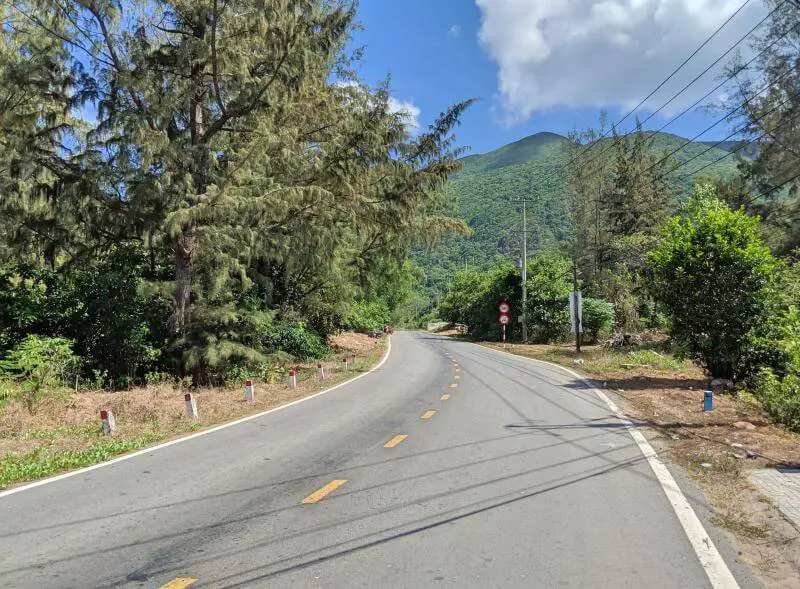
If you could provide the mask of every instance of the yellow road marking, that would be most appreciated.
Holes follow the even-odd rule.
[[[460,372],[460,368],[455,368],[455,372]]]
[[[425,419],[426,420],[431,418],[432,417],[436,414],[436,410],[427,410],[421,417],[421,419]]]
[[[384,448],[392,448],[396,446],[406,439],[408,436],[404,434],[401,434],[396,436],[389,441],[384,445]]]
[[[459,380],[460,379],[460,375],[455,375],[454,378],[455,380]]]
[[[457,388],[458,384],[457,383],[453,383],[448,386],[451,388]]]
[[[191,578],[176,578],[161,586],[160,589],[184,589],[197,582],[197,579]]]
[[[459,365],[458,363],[454,363],[454,367],[458,367]]]
[[[330,493],[347,482],[347,480],[333,480],[333,481],[311,494],[302,501],[303,504],[312,504],[318,502]]]
[[[450,395],[448,394],[443,394],[440,399],[445,401],[450,399]]]

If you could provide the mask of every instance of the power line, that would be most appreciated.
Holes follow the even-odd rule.
[[[633,108],[618,121],[612,125],[612,129],[614,129],[634,113],[668,82],[718,34],[749,4],[751,0],[745,0],[745,2],[732,14],[699,46],[652,91]],[[588,153],[598,141],[604,139],[610,131],[606,131],[598,140],[590,144],[586,151]],[[769,14],[771,15],[788,0],[782,0],[780,4]],[[568,166],[574,165],[575,161],[568,162]],[[762,24],[758,24],[753,30]]]
[[[664,162],[676,153],[694,141],[706,132],[720,123],[726,120],[728,116],[737,110],[741,109],[748,101],[744,101],[738,108],[731,111],[724,117],[703,131],[699,133],[693,138],[686,141],[677,148],[647,168],[646,173],[648,173],[660,164]],[[685,161],[662,176],[665,176],[673,173],[688,163],[710,151],[721,144],[746,130],[747,126],[736,130],[723,139],[718,141],[703,151]],[[780,108],[791,100],[800,96],[800,92],[787,97],[780,103],[753,120],[753,122],[760,121]],[[783,75],[788,75],[792,70]]]
[[[755,55],[746,63],[732,74],[727,77],[714,88],[671,119],[653,133],[659,133],[696,107],[714,93],[743,71],[744,71],[766,52],[773,47],[795,29],[800,25],[800,21],[787,30],[770,44]],[[644,124],[676,98],[701,76],[702,74],[661,106],[641,123]],[[605,146],[602,151],[590,160],[580,165],[583,169],[601,158],[612,146]],[[705,73],[744,40],[743,37],[704,71]],[[744,37],[748,36],[771,15],[768,15]],[[755,94],[759,94],[762,90]]]

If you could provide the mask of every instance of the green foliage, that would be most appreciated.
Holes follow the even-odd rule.
[[[328,354],[329,348],[322,337],[311,329],[303,322],[299,322],[292,324],[279,323],[271,325],[261,333],[262,344],[267,353],[275,353],[281,351],[296,358],[305,360],[310,359],[322,359]]]
[[[649,256],[649,288],[653,298],[657,300],[669,316],[671,337],[690,358],[699,361],[714,377],[739,378],[744,376],[742,368],[748,333],[760,323],[771,309],[775,294],[775,278],[779,265],[759,236],[758,220],[730,210],[722,203],[699,195],[688,204],[685,216],[673,218],[667,226],[662,243]]]
[[[33,479],[42,478],[63,471],[82,467],[101,462],[121,453],[143,447],[165,438],[165,435],[148,435],[130,440],[95,441],[88,450],[52,450],[46,447],[36,449],[24,454],[7,454],[0,462],[0,488],[5,488],[15,483]]]
[[[584,336],[586,343],[596,343],[600,334],[606,334],[611,332],[613,326],[615,314],[613,305],[603,300],[589,297],[585,297],[582,302],[582,326],[584,330]]]
[[[566,336],[570,328],[569,313],[569,294],[572,289],[572,262],[556,254],[542,254],[529,261],[527,271],[527,314],[529,339],[535,343],[546,343],[558,341]]]
[[[771,414],[775,421],[795,431],[800,431],[800,366],[797,370],[781,378],[770,368],[762,368],[753,380],[753,388],[757,397],[765,409]]]
[[[364,300],[358,301],[353,304],[344,321],[344,328],[361,332],[365,332],[380,329],[391,323],[391,313],[388,305],[384,299],[376,299],[370,301]]]
[[[73,354],[71,341],[61,338],[52,338],[33,335],[29,335],[16,347],[8,352],[4,360],[0,361],[0,368],[6,375],[20,384],[20,400],[33,415],[43,399],[50,398],[63,398],[69,396],[69,380],[78,368],[81,359]]]

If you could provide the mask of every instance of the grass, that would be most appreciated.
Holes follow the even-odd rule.
[[[580,355],[576,355],[574,347],[567,345],[509,345],[508,352],[548,361],[566,366],[574,367],[577,359],[581,369],[595,376],[602,377],[618,376],[629,373],[637,373],[642,370],[659,374],[693,370],[692,364],[677,358],[670,353],[657,351],[652,343],[629,350],[604,348],[600,346],[584,346]],[[484,344],[493,347],[501,348],[501,344]]]
[[[129,440],[117,440],[99,441],[92,443],[89,449],[80,451],[59,449],[51,446],[41,447],[20,455],[10,454],[0,460],[0,489],[8,487],[13,483],[45,477],[66,470],[79,468],[107,460],[118,454],[143,447],[166,438],[167,434],[152,434]]]
[[[53,399],[44,402],[34,414],[29,413],[18,400],[10,399],[0,406],[0,489],[19,483],[53,475],[63,471],[88,466],[178,435],[186,434],[279,406],[322,390],[369,370],[385,352],[385,340],[369,340],[370,349],[347,353],[347,357],[357,356],[347,372],[342,370],[341,355],[337,354],[325,362],[326,380],[318,381],[315,362],[298,367],[297,388],[289,389],[281,379],[275,383],[256,381],[256,402],[246,403],[241,386],[194,390],[199,410],[199,420],[193,421],[185,414],[184,392],[180,385],[162,384],[122,391],[85,391],[74,394],[68,403]],[[117,434],[110,438],[103,436],[98,416],[100,409],[111,409],[116,416]]]

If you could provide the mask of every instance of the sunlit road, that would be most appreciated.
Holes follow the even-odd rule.
[[[377,371],[334,391],[263,417],[80,475],[0,498],[0,587],[222,587],[457,587],[711,587],[712,583],[654,472],[624,425],[586,385],[561,370],[470,344],[424,334],[396,333],[388,361]],[[753,581],[730,557],[724,540],[718,546],[742,587]]]

